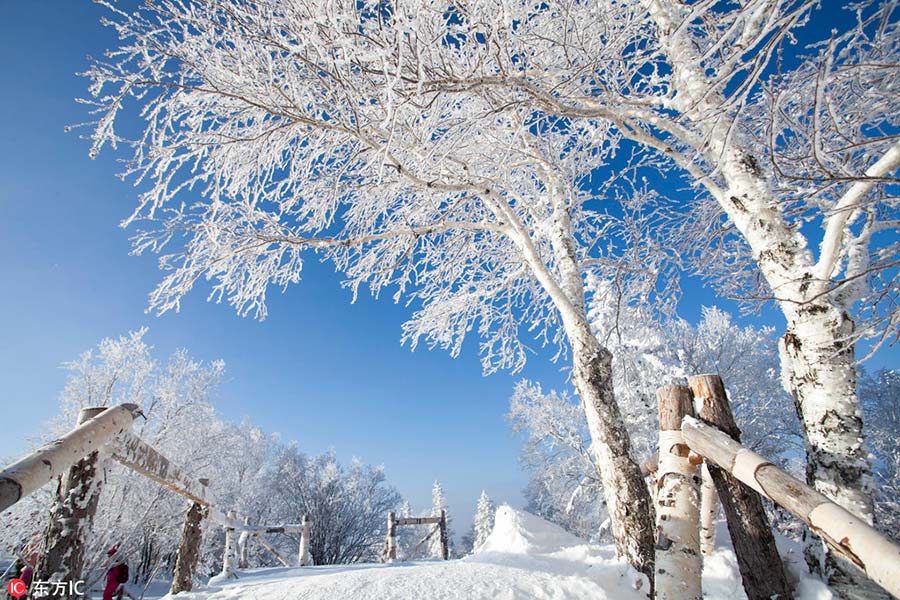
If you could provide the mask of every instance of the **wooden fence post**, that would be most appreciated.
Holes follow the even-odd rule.
[[[446,510],[441,508],[440,520],[439,523],[440,533],[441,556],[442,560],[449,560],[449,542],[447,532],[447,527]]]
[[[61,478],[58,491],[43,538],[34,577],[34,581],[76,581],[82,578],[85,548],[85,533],[90,530],[97,508],[103,481],[103,464],[98,455],[99,447],[89,440],[87,444],[97,448],[72,466],[66,475]],[[105,411],[108,407],[82,408],[77,419],[76,428]],[[61,598],[67,595],[56,590],[54,586],[50,586],[50,593],[43,598]]]
[[[667,385],[657,390],[659,417],[659,454],[657,478],[657,539],[655,557],[655,587],[657,600],[702,600],[701,581],[702,559],[700,554],[699,531],[699,488],[700,480],[696,461],[691,460],[689,449],[682,438],[681,427],[683,418],[693,414],[693,403],[690,388],[680,385]]]
[[[238,568],[248,568],[248,557],[250,533],[247,529],[241,531],[241,533],[237,540],[238,560]],[[243,520],[245,526],[249,526],[249,516],[245,516]]]
[[[309,551],[311,531],[311,523],[308,515],[304,515],[302,519],[302,528],[298,554],[298,562],[301,567],[309,565],[310,561],[310,555]]]
[[[386,544],[385,558],[387,562],[393,562],[397,557],[397,545],[396,532],[395,513],[392,511],[388,513],[387,523]]]
[[[223,556],[223,562],[222,575],[229,578],[235,578],[234,561],[234,528],[228,525],[225,529],[225,544]],[[237,516],[235,511],[232,510],[227,512],[227,518],[233,521]]]
[[[792,594],[768,519],[759,496],[753,490],[719,467],[709,464],[708,468],[722,504],[746,594],[749,600],[790,599]],[[736,441],[740,442],[740,431],[734,419],[721,378],[714,374],[689,377],[689,384],[694,395],[698,418],[719,429]]]
[[[199,558],[202,539],[202,522],[206,515],[207,509],[197,502],[192,502],[185,518],[181,541],[177,554],[173,580],[170,593],[174,595],[182,591],[192,591],[193,579]],[[202,485],[207,485],[209,480],[201,480]]]

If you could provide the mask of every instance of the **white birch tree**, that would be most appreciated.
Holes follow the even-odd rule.
[[[538,39],[555,40],[561,22],[525,3],[489,2],[463,7],[441,2],[361,2],[321,0],[301,4],[272,0],[258,3],[169,1],[125,12],[113,7],[110,23],[120,36],[120,46],[90,68],[91,90],[97,111],[92,152],[124,142],[116,128],[119,113],[136,104],[145,123],[127,170],[144,189],[136,212],[125,224],[136,224],[135,251],[160,251],[166,277],[150,298],[154,309],[172,310],[201,277],[211,281],[211,299],[229,301],[241,313],[264,317],[267,288],[299,282],[304,251],[333,261],[355,294],[365,284],[375,296],[386,290],[417,307],[404,329],[404,339],[414,346],[422,340],[457,354],[468,332],[478,331],[485,371],[523,366],[528,350],[523,334],[571,354],[572,376],[586,415],[618,551],[646,575],[652,573],[652,510],[611,385],[611,354],[593,336],[586,317],[585,268],[607,276],[624,260],[638,267],[648,290],[663,290],[660,245],[640,237],[654,217],[643,209],[654,195],[632,177],[637,167],[622,168],[625,177],[591,181],[596,166],[611,162],[619,135],[613,125],[590,121],[584,126],[494,95],[479,79],[497,71],[518,72],[534,51],[566,63],[565,51]],[[591,11],[578,37],[607,40],[596,60],[620,61],[632,45],[625,28]]]

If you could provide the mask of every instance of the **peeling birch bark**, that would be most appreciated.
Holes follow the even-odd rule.
[[[685,386],[667,385],[657,390],[660,428],[659,436],[658,489],[656,512],[657,520],[657,536],[655,556],[656,600],[702,600],[701,581],[702,559],[700,553],[699,524],[699,509],[700,503],[698,466],[689,459],[689,451],[681,432],[682,419],[692,414],[692,399],[690,389]]]
[[[684,438],[691,448],[759,491],[765,497],[775,502],[798,517],[834,551],[891,594],[900,597],[900,549],[869,525],[809,486],[794,478],[756,454],[746,449],[722,432],[693,418],[685,418],[682,427]],[[735,468],[740,463],[740,471]]]

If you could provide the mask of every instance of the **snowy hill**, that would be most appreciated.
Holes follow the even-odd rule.
[[[475,554],[460,560],[407,562],[384,564],[341,565],[317,567],[260,569],[243,572],[238,580],[219,582],[212,580],[208,586],[191,593],[178,594],[178,600],[235,600],[239,599],[318,600],[485,600],[577,599],[646,600],[647,581],[629,566],[614,558],[612,547],[590,544],[529,513],[502,506],[498,509],[495,527],[489,538]],[[704,580],[708,598],[725,600],[743,597],[733,555],[728,549],[720,549],[710,560]],[[831,596],[825,587],[810,580],[801,583],[801,599],[828,600]]]

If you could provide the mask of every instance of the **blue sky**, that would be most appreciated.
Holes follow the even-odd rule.
[[[73,100],[85,94],[86,82],[75,74],[88,66],[87,55],[99,55],[115,40],[98,22],[102,8],[90,2],[6,2],[0,3],[0,67],[4,76],[0,94],[3,134],[0,138],[0,298],[0,376],[5,433],[0,440],[0,457],[21,454],[56,410],[56,397],[66,377],[60,366],[106,337],[149,326],[148,338],[160,358],[183,346],[198,360],[225,359],[228,374],[215,402],[223,417],[237,422],[246,415],[264,429],[298,441],[306,452],[321,452],[333,446],[343,460],[356,455],[368,462],[385,464],[390,481],[417,507],[429,503],[432,480],[440,479],[464,530],[482,487],[496,499],[520,503],[525,477],[517,464],[518,444],[504,418],[513,383],[521,376],[539,380],[548,388],[565,386],[565,374],[544,355],[535,356],[521,375],[482,376],[475,339],[469,340],[460,358],[452,359],[444,352],[421,349],[413,353],[399,345],[400,325],[408,314],[404,307],[362,296],[354,306],[330,266],[307,261],[302,284],[271,296],[269,318],[262,323],[237,316],[229,306],[207,303],[202,291],[186,297],[181,312],[158,317],[145,314],[147,295],[159,279],[155,256],[129,257],[128,232],[116,226],[134,207],[135,189],[113,176],[119,170],[112,152],[90,161],[87,142],[63,127],[89,119],[85,108]],[[695,320],[701,305],[714,303],[709,291],[688,283],[680,312]],[[888,351],[875,358],[873,366],[887,365],[897,354]]]

